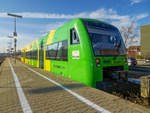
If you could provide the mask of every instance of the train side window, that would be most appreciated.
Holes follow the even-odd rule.
[[[59,43],[55,43],[51,45],[51,49],[49,55],[50,53],[50,58],[52,59],[56,59],[57,50],[58,44]]]
[[[51,44],[46,46],[46,59],[59,60],[67,61],[68,59],[68,41],[67,40],[63,40],[63,41]]]
[[[26,52],[27,60],[29,57],[28,52]]]
[[[63,51],[62,50],[62,42],[59,42],[57,53],[56,60],[62,60],[62,55]]]
[[[32,59],[37,59],[37,50],[33,50],[35,51],[32,51]]]
[[[30,59],[32,59],[32,51],[30,51]]]
[[[31,52],[29,50],[29,59],[31,59]]]
[[[72,44],[79,44],[80,43],[78,35],[75,29],[74,28],[70,30],[71,43]]]
[[[62,55],[62,59],[66,61],[68,60],[68,41],[66,40],[65,39],[62,43],[62,52],[63,50]]]
[[[25,56],[23,54],[25,53],[21,52],[21,57]]]
[[[33,49],[32,54],[32,59],[35,59],[35,51]]]
[[[26,57],[24,58],[27,58],[27,53],[26,51],[25,54]]]
[[[37,49],[35,54],[36,56],[36,60],[38,55],[37,51]]]
[[[59,43],[57,54],[56,60],[60,60],[67,61],[68,59],[68,42],[69,41],[65,40],[60,42]]]
[[[56,59],[56,55],[57,51],[58,43],[52,43],[54,44],[47,45],[46,50],[46,59],[50,59],[55,60]]]

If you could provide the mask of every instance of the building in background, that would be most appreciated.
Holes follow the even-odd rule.
[[[140,29],[141,33],[141,53],[144,58],[150,58],[150,23],[149,25],[145,25],[141,26],[141,31]]]
[[[127,48],[127,56],[129,57],[133,57],[138,59],[141,58],[141,46],[129,46],[131,47]]]

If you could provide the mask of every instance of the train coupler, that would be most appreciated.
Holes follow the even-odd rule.
[[[121,80],[128,81],[128,71],[116,71],[112,72],[113,77],[112,75],[112,77],[115,79],[119,80],[120,81]]]

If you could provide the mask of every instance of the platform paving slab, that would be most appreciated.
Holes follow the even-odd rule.
[[[54,84],[51,83],[47,80],[38,76],[38,75],[32,72],[22,65],[26,65],[18,61],[16,65],[12,62],[15,71],[18,76],[20,82],[28,101],[29,101],[31,107],[33,112],[38,113],[95,113],[99,112],[79,100],[72,95],[62,89]],[[28,66],[38,72],[55,81],[72,90],[73,91],[86,98],[100,106],[107,110],[111,111],[113,113],[150,113],[150,109],[130,102],[126,100],[124,100],[116,96],[107,93],[97,89],[89,87],[80,83],[71,80],[67,78],[65,78],[43,70],[38,68],[37,68],[27,65]]]
[[[37,75],[21,65],[20,63],[14,64],[11,62],[15,71],[18,76],[20,83],[23,88],[24,92],[31,107],[33,112],[38,113],[98,113],[98,111],[97,111],[86,104],[82,102],[75,97],[69,93],[65,91],[61,88],[42,78]],[[65,84],[68,86],[74,88],[79,88],[84,86],[80,84],[75,82],[77,84],[71,84],[73,83]]]
[[[8,63],[8,60],[9,59],[5,60],[1,66],[0,75],[0,113],[22,113],[22,111],[18,97],[16,90],[16,89],[14,81],[11,70]]]

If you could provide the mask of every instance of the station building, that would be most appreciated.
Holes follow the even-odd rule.
[[[141,53],[144,58],[150,58],[150,24],[146,25],[141,26],[141,29],[140,27],[141,30],[140,29],[141,32]]]

